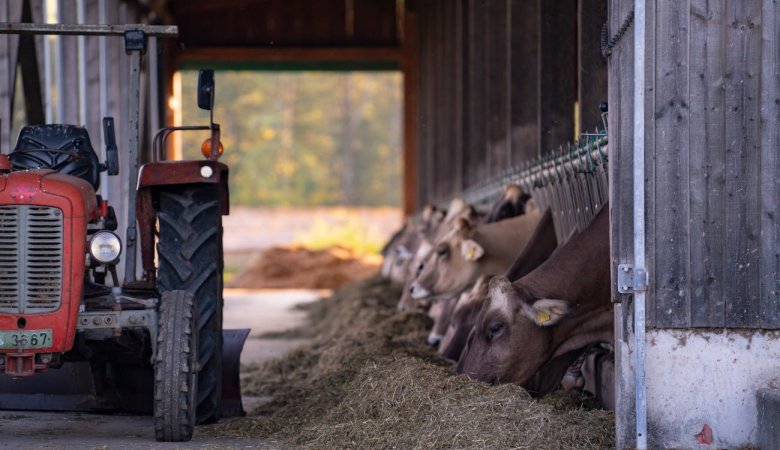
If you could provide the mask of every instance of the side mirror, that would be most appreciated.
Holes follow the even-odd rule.
[[[215,86],[214,79],[214,71],[210,69],[200,70],[198,80],[198,107],[205,110],[212,110],[214,101],[214,90]]]
[[[106,144],[106,166],[108,175],[117,175],[119,172],[119,164],[118,151],[116,143],[115,134],[114,121],[113,117],[103,117],[103,131]]]

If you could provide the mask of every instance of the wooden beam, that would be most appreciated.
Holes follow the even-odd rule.
[[[384,61],[401,63],[404,57],[404,53],[400,47],[370,47],[304,48],[293,47],[275,48],[253,47],[255,48],[196,48],[182,50],[178,60],[179,65],[193,62],[208,61],[222,63],[235,63],[256,61],[267,62],[292,62],[311,61],[334,62],[375,62]]]
[[[607,100],[607,65],[606,60],[601,54],[601,29],[607,18],[607,0],[578,0],[578,98],[580,111],[578,128],[580,132],[593,131],[595,127],[602,128],[600,103]]]

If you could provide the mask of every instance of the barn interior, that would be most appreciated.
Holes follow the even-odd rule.
[[[510,185],[518,185],[542,211],[550,207],[555,237],[560,245],[586,230],[602,207],[609,208],[609,274],[615,333],[603,383],[610,387],[614,411],[605,411],[593,391],[558,392],[538,400],[513,383],[493,386],[455,374],[455,368],[426,344],[432,320],[421,311],[397,312],[400,288],[376,277],[347,285],[322,301],[314,298],[332,293],[296,294],[277,304],[303,303],[283,319],[261,306],[256,313],[285,324],[246,344],[251,353],[272,347],[278,359],[244,364],[242,380],[248,416],[198,428],[195,441],[219,443],[226,438],[283,446],[315,448],[648,448],[685,448],[765,446],[778,436],[764,427],[771,422],[778,355],[777,200],[778,160],[771,149],[779,138],[778,80],[779,5],[768,0],[757,0],[734,6],[731,2],[595,0],[222,0],[100,0],[58,1],[57,16],[47,15],[44,1],[0,0],[0,22],[176,25],[177,39],[150,38],[141,83],[141,142],[149,143],[156,128],[176,124],[189,99],[176,94],[179,74],[206,66],[221,71],[295,72],[308,71],[397,73],[402,79],[398,208],[403,212],[390,229],[421,219],[428,205],[444,208],[459,197],[485,215]],[[57,120],[99,130],[103,115],[126,116],[129,68],[120,39],[64,37],[58,39],[59,68],[50,65],[52,47],[37,37],[0,34],[0,152],[14,147],[14,123],[36,124]],[[103,189],[120,213],[129,188],[124,179],[106,178]],[[647,222],[647,266],[636,245],[637,216]],[[182,141],[170,140],[167,158],[180,157]],[[637,319],[637,297],[646,297],[647,318]],[[717,355],[752,369],[728,371]],[[129,125],[118,119],[117,139],[128,140]],[[633,33],[640,25],[646,39],[639,47]],[[671,383],[669,374],[682,366],[684,374]],[[148,144],[140,161],[153,159]],[[741,389],[719,386],[719,378]],[[120,230],[127,225],[127,216],[119,216]],[[642,135],[642,154],[634,152]],[[647,166],[636,173],[638,159]],[[649,279],[634,274],[646,269]]]

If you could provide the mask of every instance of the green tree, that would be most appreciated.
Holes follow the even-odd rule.
[[[337,205],[396,206],[400,204],[401,146],[401,75],[393,72],[272,72],[226,71],[217,73],[215,120],[222,124],[222,139],[225,150],[223,159],[230,167],[230,184],[232,203],[238,205],[294,206],[301,205]],[[195,97],[197,72],[186,71],[182,73],[183,123],[201,123],[208,119],[206,113],[188,105],[188,99]],[[186,132],[182,138],[184,158],[200,158],[200,143],[206,136]]]

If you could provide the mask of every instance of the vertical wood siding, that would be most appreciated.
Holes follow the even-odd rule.
[[[648,2],[645,135],[646,161],[648,265],[651,277],[647,319],[649,325],[658,328],[717,327],[736,328],[780,328],[778,213],[780,126],[780,7],[777,0],[656,0]],[[631,262],[631,138],[633,74],[632,69],[632,36],[625,36],[609,61],[611,203],[613,224],[613,264]],[[631,0],[610,0],[610,33],[617,29],[633,6]]]
[[[580,96],[587,101],[588,114],[579,129],[590,130],[602,125],[597,105],[606,99],[606,61],[597,53],[600,29],[606,18],[606,0],[564,0],[551,4],[543,0],[427,0],[409,3],[419,31],[418,58],[420,62],[417,157],[417,206],[446,200],[467,188],[489,180],[513,167],[547,154],[574,140],[575,103]],[[580,45],[579,39],[585,37],[587,45]],[[580,24],[587,28],[578,34]],[[586,62],[581,55],[589,55]]]

